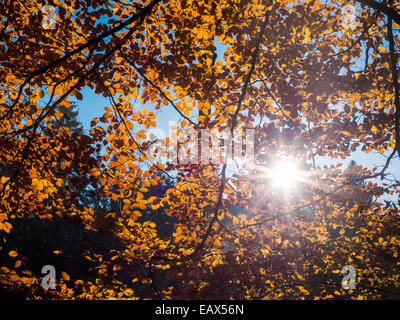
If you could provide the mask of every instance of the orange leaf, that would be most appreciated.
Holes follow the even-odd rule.
[[[61,272],[61,276],[65,281],[69,281],[70,280],[70,276],[65,272],[63,271]]]
[[[13,250],[14,251],[11,251],[8,253],[10,257],[13,257],[14,258],[18,256],[18,253],[17,252]]]

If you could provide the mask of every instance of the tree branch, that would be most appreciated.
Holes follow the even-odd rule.
[[[400,15],[396,10],[374,0],[355,0],[360,3],[368,6],[386,15],[393,20],[398,24],[400,24]]]

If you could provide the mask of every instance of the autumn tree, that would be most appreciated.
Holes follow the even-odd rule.
[[[1,3],[0,98],[0,231],[6,240],[16,219],[27,219],[31,215],[51,221],[57,217],[66,223],[73,222],[92,232],[100,232],[95,206],[101,199],[110,199],[119,206],[105,210],[102,217],[108,223],[110,232],[120,245],[103,254],[87,252],[84,257],[95,265],[95,279],[80,279],[60,269],[55,291],[41,288],[41,274],[20,264],[25,258],[23,246],[4,253],[12,262],[0,267],[0,282],[8,291],[23,291],[28,298],[81,299],[134,298],[174,299],[179,298],[291,299],[368,298],[394,297],[399,284],[399,248],[398,181],[390,175],[390,168],[400,155],[400,91],[398,73],[400,6],[394,1],[357,0],[353,1],[286,0],[230,1],[155,0],[137,1],[80,1],[56,0],[45,3],[56,9],[54,18],[41,1],[8,1]],[[191,130],[225,130],[228,134],[227,144],[219,145],[223,152],[238,138],[237,132],[253,130],[254,162],[238,161],[235,174],[227,161],[183,161],[179,156],[163,162],[162,147],[155,152],[150,146],[154,142],[147,131],[161,122],[161,111],[179,121],[174,135],[164,141],[172,147],[178,138]],[[104,113],[93,119],[89,132],[73,131],[56,125],[77,101],[84,100],[83,89],[90,89],[109,100]],[[361,164],[348,168],[341,163],[322,165],[332,159],[347,163],[354,151],[380,155],[382,162],[375,167]],[[297,177],[293,189],[283,189],[270,183],[280,162]],[[357,272],[357,287],[346,291],[341,285],[341,268],[351,264]],[[172,220],[172,232],[164,232],[156,225],[161,222],[144,212],[167,215]],[[95,191],[95,200],[82,203],[76,187]],[[167,179],[174,182],[167,189],[152,195],[152,187],[164,188]]]

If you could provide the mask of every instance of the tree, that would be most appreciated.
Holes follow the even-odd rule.
[[[32,214],[42,219],[72,222],[91,232],[100,232],[99,216],[118,245],[105,254],[85,253],[85,258],[95,265],[95,279],[89,279],[63,273],[56,290],[44,290],[40,285],[41,273],[24,267],[23,247],[6,252],[8,259],[0,270],[0,281],[7,290],[22,291],[29,298],[171,298],[304,299],[393,297],[399,285],[399,220],[397,204],[392,201],[398,194],[398,182],[389,176],[389,166],[400,154],[400,92],[397,63],[399,42],[400,8],[396,3],[367,0],[322,2],[318,0],[286,1],[263,0],[205,1],[176,0],[76,2],[55,0],[48,3],[57,9],[55,29],[41,23],[50,19],[39,0],[23,2],[4,1],[0,7],[1,18],[0,153],[1,175],[0,231],[6,239],[16,219],[26,219]],[[237,138],[235,129],[254,130],[255,163],[229,176],[227,163],[160,161],[162,150],[153,153],[145,130],[157,126],[157,110],[163,109],[179,118],[178,134],[185,134],[185,129],[204,130],[218,129],[230,133],[228,143]],[[76,100],[82,100],[84,87],[110,99],[105,113],[93,119],[88,133],[66,127],[63,121]],[[294,190],[279,195],[266,181],[273,159],[300,159],[305,175]],[[341,165],[317,166],[315,156],[347,159],[356,150],[387,155],[380,167],[370,168],[359,166],[343,169]],[[341,287],[341,268],[351,264],[357,271],[357,288],[347,291]],[[172,233],[159,227],[159,214],[171,217]],[[353,9],[354,22],[349,23],[346,5]],[[152,196],[152,188],[158,186],[158,191]],[[174,137],[169,137],[169,146],[173,145]]]

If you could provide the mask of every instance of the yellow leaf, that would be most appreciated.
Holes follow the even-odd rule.
[[[2,223],[0,223],[0,230],[2,230],[2,229],[7,233],[9,233],[11,228],[12,228],[12,225],[10,223],[6,222]]]
[[[219,263],[220,265],[220,261],[218,260],[214,260],[212,264],[212,267],[216,267]]]
[[[132,293],[134,293],[132,289],[126,289],[124,292],[125,295],[130,296],[134,294]]]
[[[14,251],[11,251],[8,253],[10,257],[13,257],[14,258],[18,256],[18,253],[17,252],[13,250]]]
[[[217,246],[221,246],[221,242],[217,239],[214,241],[214,245]]]
[[[66,272],[62,271],[61,272],[61,276],[65,281],[69,281],[70,279],[70,277]]]
[[[395,149],[396,141],[397,140],[393,139],[390,141],[390,145],[392,149]]]
[[[311,40],[310,34],[311,34],[309,29],[306,27],[305,26],[305,30],[304,41],[306,42],[310,42]]]
[[[207,118],[203,115],[201,115],[197,117],[198,122],[202,122]]]

